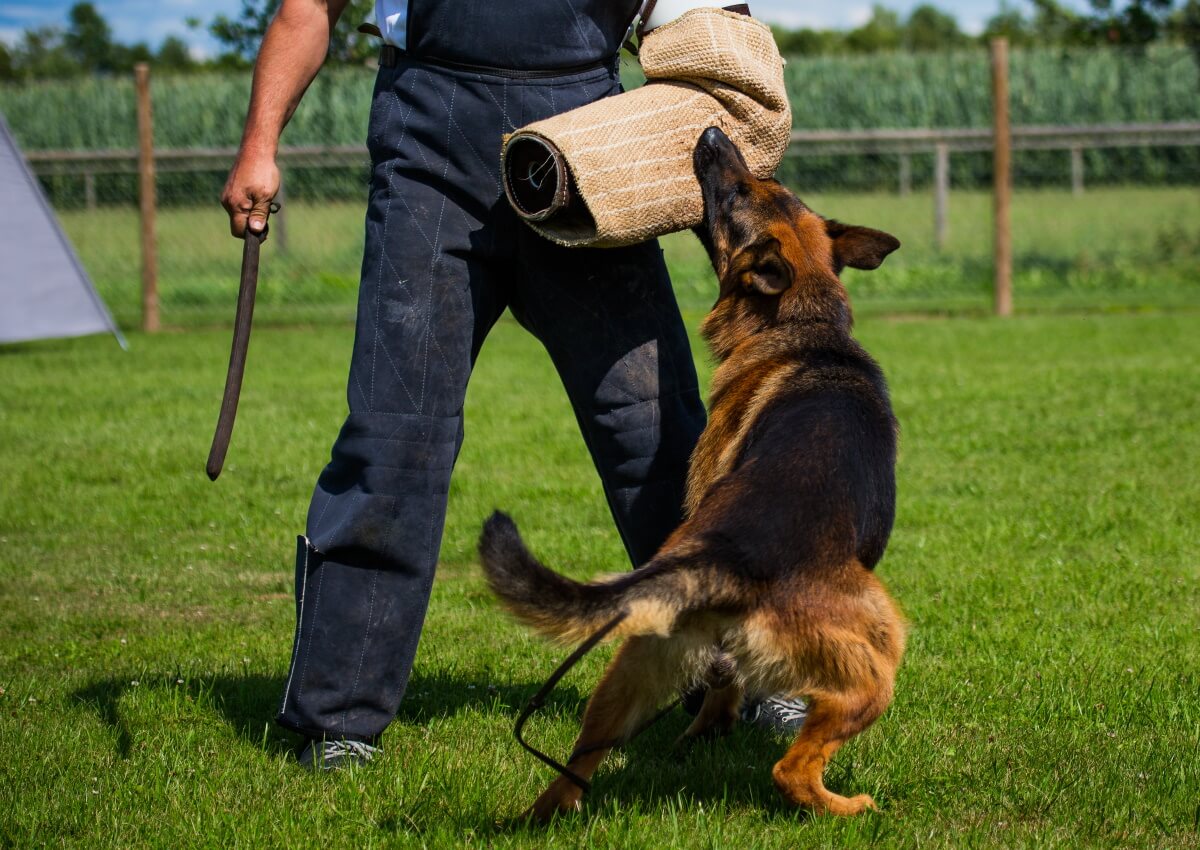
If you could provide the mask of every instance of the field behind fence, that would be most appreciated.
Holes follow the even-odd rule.
[[[1017,309],[1200,306],[1200,69],[1186,48],[1160,47],[1147,50],[1030,50],[1011,53],[1010,100],[1014,130],[1012,227],[1015,298]],[[888,229],[905,245],[880,271],[847,278],[860,311],[983,311],[990,306],[993,273],[990,133],[964,143],[961,129],[989,130],[993,104],[987,51],[790,58],[787,69],[797,138],[779,174],[816,209],[832,217]],[[0,88],[0,109],[29,157],[102,294],[123,324],[136,324],[140,313],[136,106],[132,79],[91,79]],[[370,69],[328,69],[315,82],[284,136],[284,146],[343,149],[293,158],[284,168],[287,211],[264,258],[260,317],[296,320],[351,317],[357,283],[367,171],[364,137],[373,80]],[[239,256],[217,202],[248,99],[248,74],[157,77],[152,82],[157,178],[159,280],[164,323],[185,324],[224,320],[232,308]],[[710,273],[693,239],[686,234],[665,240],[677,287],[685,307],[704,307],[715,293]],[[1048,145],[1021,147],[1022,132],[1031,128],[1054,130],[1102,129]],[[911,131],[907,142],[891,130]]]

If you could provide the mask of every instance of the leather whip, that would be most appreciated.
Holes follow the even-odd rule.
[[[259,271],[260,249],[269,229],[265,225],[261,233],[256,234],[247,229],[245,234],[238,296],[231,351],[224,391],[217,424],[206,467],[207,476],[214,482],[221,473],[231,438],[239,400],[248,349]],[[270,213],[279,211],[279,205],[272,203]]]

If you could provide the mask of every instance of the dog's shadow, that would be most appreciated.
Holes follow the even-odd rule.
[[[773,787],[769,769],[783,753],[787,744],[764,730],[741,724],[730,737],[679,744],[675,741],[691,720],[677,708],[605,762],[579,816],[585,821],[636,805],[642,812],[682,801],[754,806],[766,814],[779,813],[795,819],[796,811],[783,805]],[[135,730],[123,713],[121,703],[131,689],[176,689],[178,698],[196,705],[199,712],[219,714],[231,730],[247,743],[279,758],[295,750],[301,739],[273,723],[285,677],[249,673],[179,680],[172,677],[134,684],[127,678],[100,680],[76,691],[72,696],[114,730],[118,757],[130,757]],[[541,682],[489,685],[478,684],[488,678],[461,671],[413,672],[396,724],[419,724],[473,710],[505,713],[514,719]],[[481,809],[466,815],[478,832],[508,832],[537,829],[520,817],[520,811],[502,812]],[[546,713],[580,717],[588,694],[564,683],[546,701]],[[830,776],[831,785],[854,786],[853,777]],[[423,828],[407,818],[405,827],[392,822],[391,830]],[[536,743],[536,719],[526,733]],[[514,758],[532,758],[514,747]],[[548,784],[554,775],[547,767],[544,778]]]
[[[774,787],[770,768],[785,753],[788,742],[765,729],[746,724],[738,724],[730,735],[718,738],[678,741],[692,719],[678,708],[665,715],[659,722],[609,756],[593,779],[592,789],[584,798],[581,814],[567,816],[568,820],[578,818],[585,823],[598,818],[609,818],[632,809],[650,813],[665,806],[677,808],[699,804],[708,810],[719,803],[732,808],[753,807],[768,816],[782,815],[792,820],[807,815],[784,803]],[[527,821],[521,813],[514,812],[498,827],[506,832],[543,829]],[[548,768],[543,779],[548,784],[555,776]],[[833,786],[841,785],[841,777],[830,778]]]

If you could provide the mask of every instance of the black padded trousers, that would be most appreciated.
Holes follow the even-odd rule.
[[[297,624],[292,660],[278,719],[284,727],[315,737],[373,740],[395,716],[407,683],[427,607],[442,534],[450,476],[463,436],[463,402],[473,363],[489,330],[505,308],[546,347],[562,379],[599,474],[619,531],[634,565],[649,558],[679,522],[688,457],[705,423],[694,364],[660,249],[654,241],[623,249],[566,249],[553,245],[520,223],[503,197],[498,168],[502,133],[619,91],[616,66],[556,77],[523,79],[450,69],[401,58],[397,67],[379,69],[368,129],[372,171],[355,341],[348,385],[349,414],[317,483],[296,563]]]

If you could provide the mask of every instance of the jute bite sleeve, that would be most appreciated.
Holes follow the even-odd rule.
[[[791,113],[783,78],[783,63],[769,27],[747,16],[714,8],[698,8],[652,31],[642,41],[639,58],[648,81],[643,87],[529,125],[506,138],[502,153],[505,191],[516,211],[538,232],[561,245],[608,247],[626,245],[697,225],[702,220],[703,202],[692,164],[693,148],[704,129],[717,125],[739,146],[753,174],[770,177],[786,152],[791,132]]]

